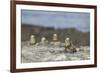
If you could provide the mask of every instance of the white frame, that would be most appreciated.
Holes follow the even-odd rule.
[[[94,9],[79,8],[75,8],[65,7],[58,7],[44,6],[30,5],[16,5],[16,67],[17,69],[32,68],[48,67],[61,66],[70,66],[79,65],[83,65],[94,64]],[[34,10],[40,10],[41,8],[41,10],[56,11],[60,11],[75,12],[89,12],[90,14],[90,37],[91,35],[90,40],[91,38],[90,43],[90,50],[91,48],[90,53],[90,60],[76,61],[69,61],[55,62],[47,62],[37,63],[33,63],[21,64],[21,9]]]

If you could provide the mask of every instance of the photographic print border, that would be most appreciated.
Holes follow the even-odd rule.
[[[92,5],[85,5],[71,4],[56,3],[39,2],[27,1],[11,1],[11,38],[10,36],[11,42],[11,71],[12,73],[15,72],[23,72],[34,71],[38,71],[53,70],[68,69],[83,68],[96,67],[97,65],[97,7]],[[16,6],[17,4],[24,5],[30,5],[45,6],[60,7],[64,7],[79,8],[94,9],[94,64],[85,65],[81,65],[67,66],[60,66],[46,67],[35,68],[31,68],[17,69],[16,66],[16,48],[17,50],[16,45]]]

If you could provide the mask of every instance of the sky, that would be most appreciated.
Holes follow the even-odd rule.
[[[75,28],[84,32],[90,31],[90,13],[83,12],[79,13],[81,12],[73,12],[59,11],[50,11],[36,10],[21,10],[21,22],[22,24],[35,25],[43,26],[48,27],[54,27],[55,29],[58,28],[62,29],[63,28]]]

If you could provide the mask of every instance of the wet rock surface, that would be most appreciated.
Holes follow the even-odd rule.
[[[22,47],[21,52],[21,62],[24,63],[39,62],[50,62],[54,61],[52,62],[57,61],[67,61],[82,60],[89,60],[90,58],[90,50],[89,46],[83,46],[79,47],[79,51],[74,53],[71,53],[65,52],[64,48],[65,49],[64,47],[60,47],[48,45],[47,46],[41,45],[33,45],[29,46],[31,45],[25,45],[28,43],[22,43],[21,49]]]

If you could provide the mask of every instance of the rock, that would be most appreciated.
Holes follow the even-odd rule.
[[[80,50],[80,48],[76,48],[76,52],[79,52]]]
[[[36,42],[35,36],[33,35],[31,35],[30,38],[30,45],[34,45]]]
[[[70,45],[72,45],[70,41],[70,38],[66,38],[65,41],[65,45],[66,47]]]
[[[53,41],[57,41],[58,39],[58,35],[57,34],[53,34]]]
[[[70,40],[70,38],[66,38],[65,41],[65,51],[68,52],[72,53],[80,51],[79,50],[79,48],[76,48],[72,43]]]
[[[44,46],[48,45],[48,40],[44,37],[42,37],[40,43],[39,44]]]

